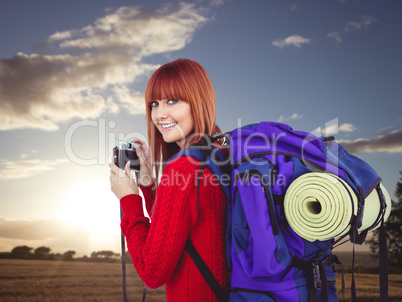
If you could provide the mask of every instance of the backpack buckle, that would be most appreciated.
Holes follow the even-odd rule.
[[[314,288],[316,289],[320,289],[322,286],[322,284],[320,276],[320,271],[318,263],[313,263],[313,280]]]
[[[376,189],[377,189],[377,194],[378,192],[381,208],[383,210],[385,210],[387,208],[387,204],[385,198],[385,197],[379,184]]]

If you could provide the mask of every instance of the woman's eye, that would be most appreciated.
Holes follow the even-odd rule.
[[[156,101],[154,101],[150,103],[150,107],[157,107],[158,106],[158,102]]]
[[[168,100],[167,103],[170,104],[174,104],[179,100],[172,99],[170,100]]]

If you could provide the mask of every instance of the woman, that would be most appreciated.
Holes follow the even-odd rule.
[[[183,249],[188,238],[189,238],[221,286],[228,292],[228,272],[225,256],[225,239],[224,234],[226,198],[220,186],[208,168],[204,169],[197,199],[197,178],[200,168],[200,163],[187,157],[179,157],[167,164],[168,159],[179,151],[186,149],[189,145],[199,142],[202,135],[213,135],[221,131],[215,123],[216,113],[216,103],[214,89],[206,72],[198,62],[185,59],[180,59],[160,67],[151,77],[147,85],[145,96],[147,111],[148,133],[151,153],[143,141],[134,140],[139,146],[136,151],[140,159],[141,169],[139,183],[145,199],[146,208],[152,219],[152,224],[144,214],[137,184],[133,181],[128,164],[123,174],[115,165],[111,163],[111,189],[120,202],[124,215],[121,224],[122,231],[126,238],[128,248],[136,270],[146,285],[151,288],[156,288],[166,284],[167,301],[218,301],[187,252]],[[163,171],[158,186],[156,181],[161,170]],[[226,148],[218,146],[227,154]],[[156,177],[152,176],[153,167]]]

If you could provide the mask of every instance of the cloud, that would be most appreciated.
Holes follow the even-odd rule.
[[[211,0],[211,6],[215,6],[218,7],[224,4],[225,1],[228,1],[226,0]]]
[[[327,34],[327,37],[335,39],[336,43],[340,43],[344,40],[340,37],[349,32],[358,31],[363,29],[367,29],[370,24],[374,23],[378,20],[371,16],[365,15],[364,17],[363,15],[359,21],[352,21],[348,22],[344,25],[343,29],[339,31],[335,31]]]
[[[0,179],[14,179],[25,178],[48,171],[53,170],[55,166],[65,162],[65,159],[58,159],[54,160],[26,160],[12,161],[0,160]]]
[[[374,17],[366,15],[367,16],[363,16],[362,18],[362,22],[364,26],[368,26],[373,23],[377,22],[377,18],[376,20]]]
[[[354,140],[341,140],[340,143],[345,147],[347,151],[351,153],[356,154],[360,152],[366,152],[370,153],[377,152],[400,153],[402,152],[402,130],[398,130],[384,135],[381,135],[372,139],[367,139],[361,138]]]
[[[72,34],[71,36],[72,32],[70,31],[65,31],[63,32],[57,32],[50,36],[48,39],[49,42],[55,42],[61,40],[63,40],[71,38]]]
[[[76,231],[82,232],[74,228],[69,224],[65,222],[58,220],[9,220],[4,218],[0,218],[0,238],[16,239],[25,240],[45,240],[57,237],[60,237],[60,234],[64,234],[64,236],[76,236],[78,232]]]
[[[337,43],[341,43],[343,41],[341,37],[341,33],[340,33],[336,31],[330,33],[329,34],[328,32],[327,37],[335,39],[335,40]]]
[[[130,91],[129,87],[122,85],[117,85],[113,88],[114,96],[113,94],[114,103],[120,102],[120,107],[127,111],[131,114],[137,114],[144,113],[146,109],[144,100],[145,98],[144,94],[134,91]]]
[[[352,124],[349,123],[345,123],[340,126],[339,127],[339,132],[353,132],[357,130],[357,127]]]
[[[83,252],[87,253],[90,251],[91,243],[91,237],[88,231],[64,221],[54,219],[48,220],[43,219],[31,220],[11,220],[0,217],[0,251],[5,251],[10,252],[15,246],[27,245],[34,248],[41,246],[47,246],[51,248],[53,252],[60,252],[62,253],[68,250],[74,250],[83,253]]]
[[[60,44],[60,48],[65,49],[71,48],[77,50],[91,50],[95,49],[99,51],[116,52],[135,55],[141,57],[153,54],[182,49],[186,44],[190,42],[196,29],[200,28],[208,19],[202,15],[193,4],[182,3],[179,7],[174,7],[170,5],[166,5],[159,9],[147,12],[143,11],[138,7],[122,7],[118,9],[113,13],[106,16],[95,21],[94,25],[87,26],[78,31],[71,31],[70,35],[73,39],[62,40]],[[68,35],[58,33],[58,36]],[[49,39],[55,39],[52,35]]]
[[[362,27],[362,23],[358,22],[348,22],[344,27],[344,28],[343,32],[347,32],[355,30],[360,30]]]
[[[20,156],[23,160],[24,159],[28,157],[32,154],[37,153],[37,150],[33,149],[31,150],[26,150],[22,151],[25,153],[21,153]],[[1,159],[0,161],[1,163]]]
[[[183,48],[192,40],[194,33],[209,21],[203,8],[198,8],[193,4],[182,3],[179,5],[166,5],[154,10],[144,11],[139,7],[122,7],[109,13],[92,24],[80,29],[54,33],[41,45],[43,49],[52,50],[55,54],[29,54],[19,53],[8,59],[0,59],[0,130],[9,130],[23,128],[34,128],[51,131],[57,130],[60,123],[69,121],[75,118],[84,119],[99,117],[105,111],[117,112],[119,108],[128,109],[131,114],[145,113],[144,101],[141,94],[133,88],[133,84],[143,76],[147,76],[160,65],[146,64],[141,61],[147,56],[175,51]]]
[[[282,49],[283,47],[288,46],[294,46],[300,48],[302,44],[309,44],[311,40],[312,39],[305,38],[299,35],[293,35],[283,39],[278,39],[272,42],[273,45],[278,47]]]
[[[391,125],[392,126],[385,127],[378,129],[378,132],[385,134],[390,132],[394,127]]]
[[[299,119],[303,117],[304,116],[297,113],[295,113],[288,117],[283,116],[285,115],[281,115],[277,121],[278,122],[282,122],[286,121],[291,120]]]
[[[338,123],[338,119],[334,119],[334,120],[326,124],[326,126],[324,129],[320,129],[320,131],[321,135],[326,136],[337,134],[340,132],[353,132],[357,130],[357,127],[352,124],[348,123],[345,123],[339,126]]]

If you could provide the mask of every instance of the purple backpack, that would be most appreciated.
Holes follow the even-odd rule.
[[[380,233],[384,234],[383,225],[387,208],[380,177],[366,162],[349,153],[331,137],[321,138],[306,132],[295,131],[288,125],[272,122],[262,122],[235,129],[229,133],[213,136],[213,140],[224,137],[229,141],[230,158],[226,161],[217,148],[213,148],[210,140],[204,139],[203,143],[181,152],[175,156],[192,156],[202,163],[202,170],[207,166],[219,180],[226,179],[228,174],[231,182],[221,181],[221,185],[228,198],[227,211],[226,247],[228,264],[231,271],[231,289],[228,301],[338,301],[335,283],[336,272],[333,264],[341,264],[338,259],[332,252],[332,248],[348,236],[350,241],[357,244],[363,243],[368,231],[381,225]],[[294,231],[285,214],[286,193],[291,185],[303,175],[317,175],[307,173],[324,173],[333,177],[346,188],[351,199],[356,201],[352,208],[352,214],[345,228],[335,240],[335,236],[324,240],[307,240]],[[227,300],[227,296],[221,289],[205,264],[188,240],[185,247],[209,284],[221,301]],[[365,230],[361,231],[363,221],[365,201],[373,191],[380,203],[377,217]],[[387,298],[387,264],[385,235],[380,237],[380,252],[381,296],[381,301]],[[352,301],[356,300],[353,278],[352,285]]]

